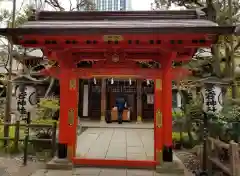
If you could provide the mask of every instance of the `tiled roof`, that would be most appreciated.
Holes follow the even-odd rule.
[[[175,20],[170,19],[172,20],[130,20],[124,21],[126,20],[112,21],[30,21],[21,26],[21,28],[87,28],[85,29],[92,28],[140,28],[145,27],[143,28],[170,27],[208,27],[217,26],[217,24],[213,22],[205,20],[200,19],[198,20],[191,19],[181,20],[173,19]]]
[[[181,27],[208,27],[217,26],[217,24],[208,20],[200,19],[206,16],[204,12],[199,10],[164,10],[162,11],[123,11],[101,12],[97,11],[89,12],[68,12],[64,11],[62,12],[44,11],[35,13],[35,20],[30,20],[19,28],[86,28],[148,28]]]
[[[175,33],[194,33],[217,34],[232,34],[236,28],[231,26],[218,27],[216,23],[206,20],[206,14],[200,10],[178,10],[172,11],[166,10],[164,11],[126,11],[104,12],[54,12],[45,11],[37,13],[27,22],[17,29],[13,29],[9,28],[5,29],[0,29],[0,35],[12,36],[14,41],[18,35],[19,36],[28,34],[49,35],[68,35],[91,34],[117,34],[158,33],[164,34],[166,33],[170,34]]]
[[[107,20],[128,20],[151,19],[149,20],[158,19],[198,19],[206,17],[206,15],[203,11],[199,10],[163,10],[159,11],[104,11],[93,11],[89,12],[80,11],[82,12],[76,11],[71,12],[63,11],[44,11],[36,13],[35,18],[32,18],[32,20],[49,21],[59,20],[66,21],[78,21]]]

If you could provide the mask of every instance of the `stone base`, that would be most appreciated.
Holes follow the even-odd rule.
[[[101,116],[101,118],[100,122],[103,123],[105,122],[106,124],[105,116]]]
[[[70,160],[64,159],[60,159],[56,157],[54,158],[46,164],[46,169],[59,170],[72,170],[73,166],[72,162],[68,161]]]
[[[162,165],[156,166],[156,172],[159,173],[172,174],[180,176],[182,176],[180,175],[184,176],[184,168],[182,168],[179,166],[180,165],[174,162],[163,162],[165,163],[160,164]]]
[[[138,115],[136,124],[141,124],[142,122],[142,118],[143,117],[139,116]]]
[[[58,146],[57,155],[60,159],[64,159],[67,158],[68,145],[63,143],[58,143]]]
[[[104,120],[100,120],[100,124],[107,124],[105,120],[104,118]]]
[[[163,161],[166,162],[173,162],[173,155],[172,146],[163,146]]]

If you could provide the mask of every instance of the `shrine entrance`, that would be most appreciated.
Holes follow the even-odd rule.
[[[59,145],[59,158],[63,158],[67,157],[72,160],[74,164],[84,165],[105,166],[144,167],[154,167],[163,160],[170,163],[172,160],[172,117],[171,119],[172,111],[172,103],[171,99],[172,91],[172,69],[171,69],[173,58],[177,57],[175,53],[167,52],[163,57],[167,59],[161,61],[161,68],[151,69],[143,69],[133,65],[135,61],[122,61],[122,66],[117,62],[112,63],[109,56],[109,67],[96,64],[94,65],[95,69],[87,68],[76,68],[69,66],[64,62],[59,68],[57,67],[47,70],[50,75],[54,75],[59,78],[60,84],[60,102],[61,110],[60,108],[59,141],[63,141]],[[106,77],[121,78],[134,78],[153,79],[155,84],[154,93],[155,98],[154,107],[154,146],[153,144],[154,155],[151,160],[137,160],[121,159],[91,158],[87,158],[77,155],[76,149],[82,147],[76,145],[77,141],[77,135],[76,137],[78,120],[77,116],[78,88],[78,79],[108,78]],[[75,49],[67,49],[66,51],[50,52],[48,50],[49,58],[54,58],[60,62],[61,58],[71,58]],[[106,106],[106,100],[102,100],[101,104],[102,108]],[[105,117],[106,116],[105,112],[102,112],[101,116]],[[108,55],[112,55],[116,57],[115,52]],[[68,64],[72,59],[68,59]],[[164,98],[164,104],[161,102]],[[132,68],[127,65],[131,64]],[[97,146],[101,148],[105,146]],[[119,61],[122,59],[119,56]],[[69,64],[74,66],[74,63]],[[160,56],[160,53],[156,54]]]
[[[60,116],[58,144],[58,150],[57,154],[58,158],[71,160],[74,164],[96,166],[150,167],[154,167],[165,162],[172,162],[173,158],[172,145],[172,81],[175,76],[182,77],[188,73],[172,68],[172,62],[182,62],[190,60],[199,47],[210,47],[212,43],[216,42],[219,34],[233,34],[235,27],[219,27],[214,23],[203,19],[206,15],[202,12],[194,10],[187,10],[185,11],[170,11],[100,12],[40,12],[19,28],[13,29],[9,28],[0,30],[0,35],[10,36],[14,43],[25,47],[34,48],[42,48],[46,57],[50,60],[56,61],[55,65],[45,71],[46,74],[53,76],[59,79],[60,85]],[[154,81],[154,156],[152,160],[138,160],[94,159],[78,158],[76,155],[76,133],[78,121],[78,79],[109,78],[107,77],[118,78],[150,79]],[[140,64],[144,63],[155,62],[157,66],[148,68],[142,68]],[[101,107],[106,110],[106,99],[101,99]],[[89,62],[88,67],[78,66],[83,62]],[[101,111],[102,119],[106,116],[105,111]]]

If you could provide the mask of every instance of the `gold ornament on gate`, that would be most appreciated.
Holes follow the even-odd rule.
[[[158,150],[160,149],[156,150],[156,161],[161,163],[159,164],[161,165],[163,161],[162,150]]]
[[[158,90],[162,90],[162,80],[160,79],[156,79],[156,89]]]
[[[156,112],[156,124],[158,128],[161,128],[162,126],[162,114],[159,108]]]
[[[74,109],[69,109],[68,114],[68,125],[73,125],[74,123]]]
[[[72,90],[76,89],[76,79],[71,79],[69,85],[69,89]]]
[[[119,56],[120,55],[114,54],[112,56],[112,61],[115,63],[119,62],[120,59]]]
[[[108,41],[113,42],[119,41],[117,42],[123,41],[123,36],[121,35],[105,35],[104,34],[103,39],[105,42],[110,42]]]

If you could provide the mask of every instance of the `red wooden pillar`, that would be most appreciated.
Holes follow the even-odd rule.
[[[155,155],[154,156],[154,160],[158,162],[158,164],[162,164],[162,160],[163,134],[162,116],[162,80],[160,79],[156,79],[154,83],[155,87],[154,92],[154,151]]]
[[[71,157],[75,155],[76,141],[76,133],[78,121],[78,79],[74,78],[69,75],[69,71],[62,70],[61,72],[60,83],[60,111],[59,132],[59,150],[58,154],[59,158],[62,158]]]
[[[172,144],[172,72],[171,74],[172,68],[172,59],[174,58],[175,54],[176,53],[170,53],[164,61],[163,60],[162,67],[163,74],[162,79],[162,100],[164,100],[164,102],[162,106],[163,112],[162,116],[163,120],[164,135],[163,144],[163,161],[167,162],[171,162],[173,161]]]
[[[76,135],[78,120],[78,87],[79,82],[75,75],[71,72],[72,65],[63,63],[60,62],[60,74],[59,78],[60,88],[60,109],[59,130],[59,136],[58,153],[58,157],[62,159],[71,159],[74,155],[75,157],[76,141]]]

